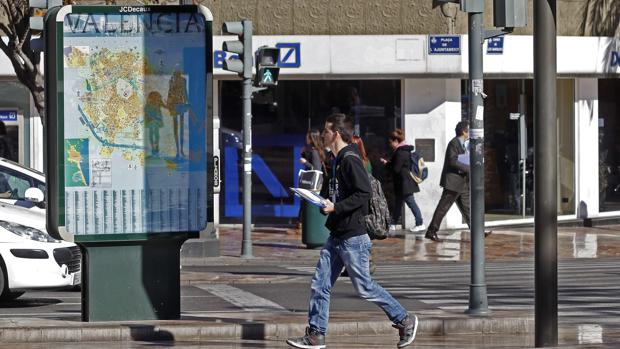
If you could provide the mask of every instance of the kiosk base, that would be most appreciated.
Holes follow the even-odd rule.
[[[82,280],[82,321],[165,320],[180,318],[180,247],[186,239],[196,237],[186,233],[177,237],[155,238],[143,241],[93,242],[79,243],[83,253]]]

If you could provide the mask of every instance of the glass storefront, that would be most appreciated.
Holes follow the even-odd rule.
[[[486,97],[484,101],[485,139],[485,204],[487,221],[525,218],[533,216],[534,198],[534,166],[533,149],[534,143],[533,120],[533,81],[517,79],[489,79],[484,82]],[[575,214],[574,160],[574,80],[558,80],[557,90],[558,150],[558,215]],[[463,103],[464,115],[467,115],[466,95]],[[464,81],[462,91],[466,94],[466,81]]]
[[[620,80],[616,79],[598,79],[599,117],[598,123],[599,129],[599,209],[602,212],[613,211],[620,211],[620,113],[620,98],[618,98],[618,91],[620,91]]]
[[[30,91],[18,81],[0,81],[0,123],[0,156],[16,162],[21,162],[25,165],[29,165],[29,143],[29,139],[19,139],[27,136],[29,131],[25,128],[28,124],[28,117],[30,113]],[[24,147],[28,147],[27,149],[20,149],[20,146]]]
[[[327,116],[335,112],[349,114],[356,122],[356,129],[362,138],[373,167],[373,174],[383,182],[387,197],[391,192],[390,176],[384,174],[378,158],[387,156],[390,152],[386,142],[388,133],[401,125],[400,113],[401,99],[401,80],[303,80],[293,81],[281,80],[275,90],[256,95],[252,102],[252,137],[253,145],[252,214],[256,222],[291,224],[298,222],[299,200],[292,195],[287,188],[295,185],[297,174],[301,167],[299,160],[306,133],[310,128],[322,129]],[[240,97],[241,84],[237,81],[219,81],[220,99],[222,169],[223,179],[220,201],[220,216],[223,223],[241,222],[242,214],[242,174],[241,170],[242,150],[242,109]]]

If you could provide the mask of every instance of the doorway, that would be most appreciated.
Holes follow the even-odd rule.
[[[485,221],[517,220],[532,217],[534,206],[534,176],[533,79],[489,79],[484,81],[487,97],[484,101],[485,153]],[[558,215],[575,214],[574,141],[574,80],[570,79],[558,80],[557,86],[558,186]]]

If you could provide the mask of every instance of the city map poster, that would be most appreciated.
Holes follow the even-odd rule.
[[[64,83],[64,210],[66,231],[75,235],[166,233],[204,230],[207,224],[206,85],[206,40],[205,19],[200,13],[168,12],[151,12],[148,11],[136,13],[72,13],[65,16],[63,24],[62,60]]]

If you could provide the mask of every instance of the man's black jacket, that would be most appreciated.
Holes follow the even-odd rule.
[[[326,222],[326,226],[330,231],[333,236],[344,239],[359,235],[367,234],[364,218],[368,213],[369,201],[371,197],[371,186],[367,171],[364,167],[355,144],[349,144],[338,152],[336,159],[337,199],[335,203],[335,211],[329,214]]]
[[[458,162],[458,155],[466,153],[458,137],[454,137],[449,143],[446,150],[443,170],[441,175],[440,184],[444,188],[455,192],[462,193],[469,191],[469,177],[470,167],[462,163]]]

